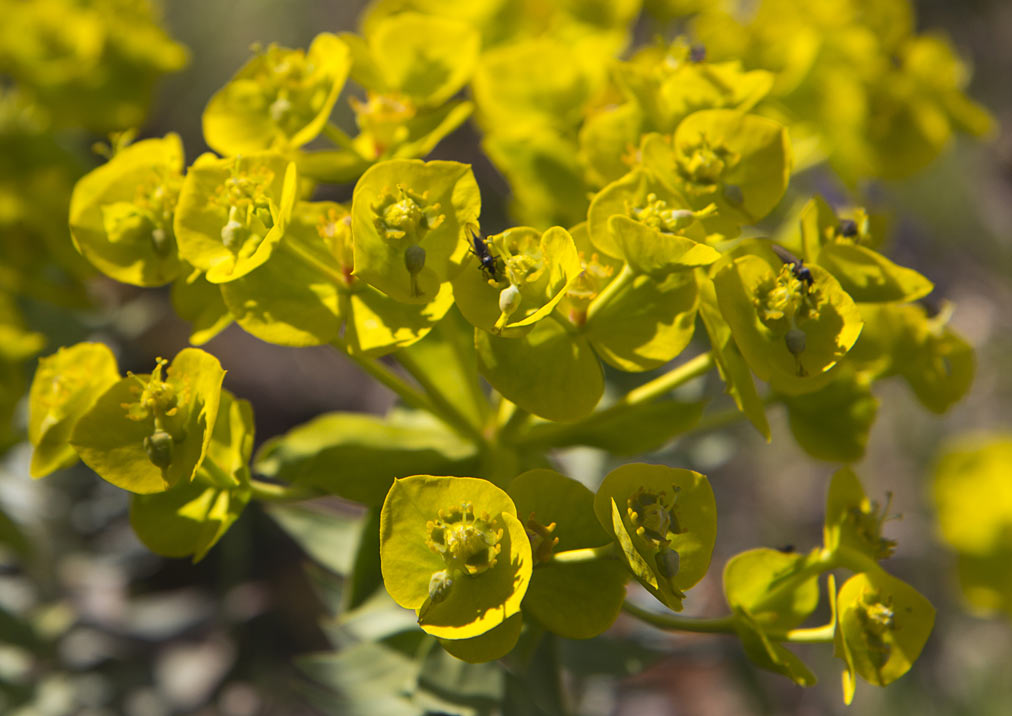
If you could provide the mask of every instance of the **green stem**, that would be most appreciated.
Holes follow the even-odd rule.
[[[835,622],[831,622],[827,624],[819,627],[793,629],[783,633],[777,633],[767,634],[768,637],[776,641],[783,641],[795,643],[821,643],[832,642],[835,636]]]
[[[211,457],[205,456],[204,460],[201,462],[198,474],[208,483],[216,488],[227,489],[233,489],[242,485],[239,479],[219,466]]]
[[[348,150],[352,152],[357,156],[364,159],[358,149],[356,148],[352,139],[347,133],[332,123],[328,122],[323,129],[323,134],[332,142],[337,146]]]
[[[487,445],[487,440],[478,426],[476,426],[445,397],[437,385],[430,379],[429,375],[414,359],[408,352],[401,350],[394,356],[401,365],[415,380],[425,392],[438,412],[435,414],[453,427],[459,433],[468,437],[475,443],[479,445]]]
[[[578,564],[599,561],[605,559],[612,559],[618,557],[617,543],[613,542],[602,546],[569,550],[553,554],[547,561],[539,563],[537,567],[557,564]]]
[[[735,634],[735,616],[731,615],[717,618],[696,618],[679,616],[674,614],[659,614],[643,609],[628,601],[623,601],[622,610],[638,619],[661,629],[668,630],[702,633],[716,633]]]
[[[587,311],[587,321],[589,322],[597,312],[605,306],[619,294],[634,277],[635,273],[629,265],[625,264],[617,277],[608,284],[596,297],[590,304]]]
[[[369,375],[398,395],[405,404],[417,409],[427,411],[441,420],[463,437],[484,444],[485,440],[478,430],[465,420],[461,422],[456,411],[448,413],[439,407],[429,396],[413,387],[377,360],[363,356],[352,351],[343,339],[337,337],[331,342]]]
[[[809,559],[809,560],[801,569],[786,576],[754,603],[750,607],[749,611],[753,613],[760,613],[771,604],[780,599],[784,594],[797,588],[806,581],[840,565],[836,553],[823,549]]]
[[[285,485],[266,482],[253,478],[249,484],[252,497],[257,500],[271,502],[283,502],[307,500],[321,495],[320,491],[314,488],[298,485]]]
[[[540,424],[531,429],[527,435],[521,437],[517,442],[522,445],[545,445],[560,444],[572,435],[577,434],[598,423],[613,419],[638,404],[651,401],[692,380],[707,373],[715,364],[712,352],[708,351],[693,358],[653,380],[630,391],[620,399],[608,407],[579,420],[567,423]]]
[[[658,614],[639,607],[626,600],[622,606],[623,611],[644,622],[663,630],[702,633],[735,634],[736,617],[732,614],[715,618],[699,618],[685,617],[673,614]],[[776,641],[798,643],[823,643],[832,641],[835,633],[835,623],[830,623],[819,627],[794,629],[783,632],[766,633],[769,638]]]

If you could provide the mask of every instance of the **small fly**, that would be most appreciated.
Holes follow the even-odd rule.
[[[783,263],[791,265],[794,277],[799,280],[810,286],[814,283],[814,278],[809,269],[805,266],[803,261],[795,256],[790,252],[779,245],[770,243],[770,246]]]
[[[471,252],[478,258],[481,269],[490,280],[498,281],[497,270],[497,258],[493,256],[484,238],[474,228],[468,227],[471,234]]]

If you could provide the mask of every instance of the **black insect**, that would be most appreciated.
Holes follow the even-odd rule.
[[[689,57],[693,63],[702,63],[706,58],[706,47],[700,44],[695,44],[690,48]]]
[[[810,286],[814,283],[814,278],[810,270],[805,266],[803,261],[795,256],[790,252],[779,245],[770,243],[770,246],[783,263],[792,265],[792,272],[795,278]]]
[[[837,233],[842,236],[848,238],[852,238],[858,235],[859,231],[859,227],[855,221],[851,219],[843,219],[837,228]]]
[[[488,245],[483,237],[474,229],[470,228],[472,244],[470,248],[471,252],[478,258],[481,269],[490,280],[498,281],[497,270],[497,259],[491,252]]]

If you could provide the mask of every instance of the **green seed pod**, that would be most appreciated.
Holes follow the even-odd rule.
[[[144,449],[152,463],[158,467],[162,468],[166,468],[172,463],[173,443],[173,439],[171,435],[163,430],[157,430],[151,435],[144,438],[143,445]]]
[[[679,570],[679,566],[680,560],[677,552],[664,546],[655,556],[655,564],[659,573],[666,578],[670,579],[676,576]]]
[[[508,316],[515,312],[522,300],[522,297],[519,290],[516,286],[511,284],[500,292],[498,304],[501,312]]]
[[[416,244],[412,244],[405,249],[404,254],[404,263],[408,272],[414,276],[418,274],[425,267],[426,254],[425,249]]]
[[[791,328],[786,334],[784,338],[787,348],[793,355],[797,356],[805,351],[806,343],[806,335],[804,331],[797,328]]]
[[[723,189],[723,197],[732,207],[741,207],[744,203],[744,195],[740,186],[732,184],[726,184]]]

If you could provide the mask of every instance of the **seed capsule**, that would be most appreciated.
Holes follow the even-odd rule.
[[[805,332],[797,328],[792,328],[785,334],[785,342],[788,349],[793,355],[797,356],[804,352],[806,345],[806,336]]]
[[[171,464],[173,448],[173,440],[171,435],[165,431],[161,430],[157,430],[149,436],[144,438],[143,445],[150,461],[159,468],[166,468]]]
[[[404,256],[404,260],[405,266],[408,272],[413,275],[417,275],[424,267],[426,259],[426,253],[424,248],[416,244],[412,244],[405,249]]]

